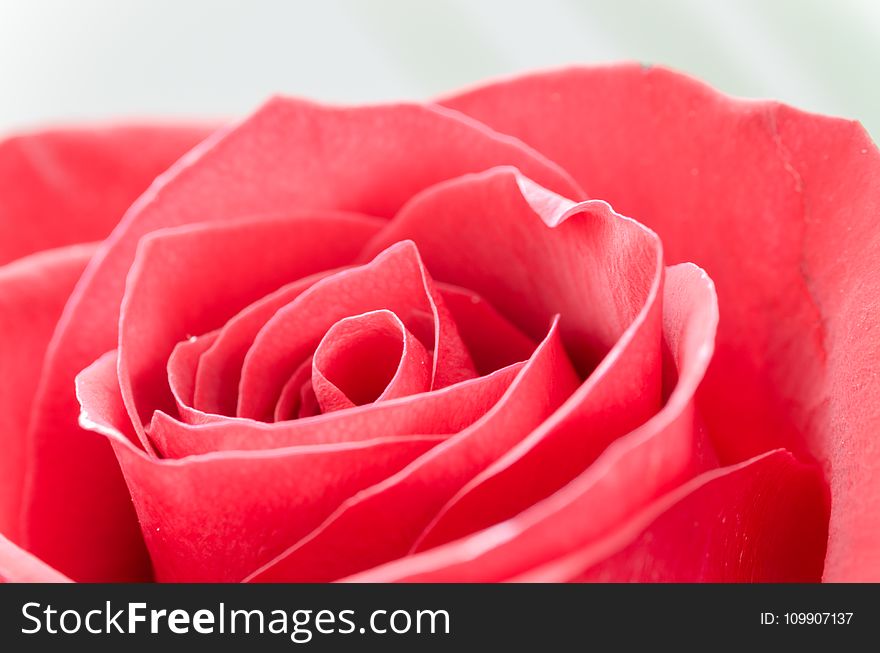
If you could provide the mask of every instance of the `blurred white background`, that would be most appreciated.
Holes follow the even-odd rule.
[[[309,0],[0,0],[0,131],[75,120],[154,115],[227,116],[243,114],[276,91],[344,102],[429,97],[487,77],[574,62],[598,62],[624,59],[666,64],[691,73],[727,92],[741,96],[778,98],[806,109],[861,119],[877,140],[880,123],[880,0]]]

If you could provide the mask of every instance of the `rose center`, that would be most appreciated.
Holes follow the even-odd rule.
[[[341,320],[330,328],[315,351],[312,367],[311,383],[322,413],[430,390],[431,357],[420,342],[405,327],[398,317],[390,311],[379,310]]]

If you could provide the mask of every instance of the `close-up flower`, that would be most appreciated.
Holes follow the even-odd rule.
[[[499,581],[880,581],[880,227],[880,152],[858,122],[806,112],[775,101],[738,100],[666,67],[617,64],[569,67],[496,80],[429,101],[342,106],[277,95],[244,119],[214,123],[87,126],[23,132],[0,141],[0,578],[9,581],[311,582],[338,581],[494,582]]]

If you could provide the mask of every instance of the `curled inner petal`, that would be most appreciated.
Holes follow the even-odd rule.
[[[385,309],[393,311],[412,333],[419,334],[427,316],[431,334],[421,336],[432,350],[431,389],[435,390],[475,376],[476,372],[468,350],[462,341],[451,315],[422,262],[417,248],[412,242],[404,241],[393,244],[366,265],[344,270],[319,281],[274,314],[258,332],[244,360],[239,390],[237,417],[265,420],[269,419],[287,380],[314,350],[329,329],[339,320],[363,313]]]
[[[312,359],[310,358],[302,363],[283,388],[275,409],[274,418],[276,422],[303,417],[307,406],[312,403],[308,395],[313,395],[310,379],[312,367]],[[317,414],[316,410],[313,414]]]
[[[312,367],[312,383],[322,413],[426,391],[430,388],[430,376],[431,358],[425,348],[391,311],[380,310],[341,320],[328,330],[315,352]]]

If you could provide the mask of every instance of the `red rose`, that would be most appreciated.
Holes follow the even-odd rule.
[[[0,466],[0,576],[8,580],[327,581],[335,579],[465,581],[536,580],[880,580],[880,331],[874,323],[880,300],[880,154],[858,124],[804,113],[776,103],[735,101],[670,71],[627,65],[558,71],[496,83],[433,104],[340,108],[275,98],[245,121],[213,134],[172,165],[211,130],[166,128],[44,133],[9,139],[0,148],[0,415],[4,452]]]

